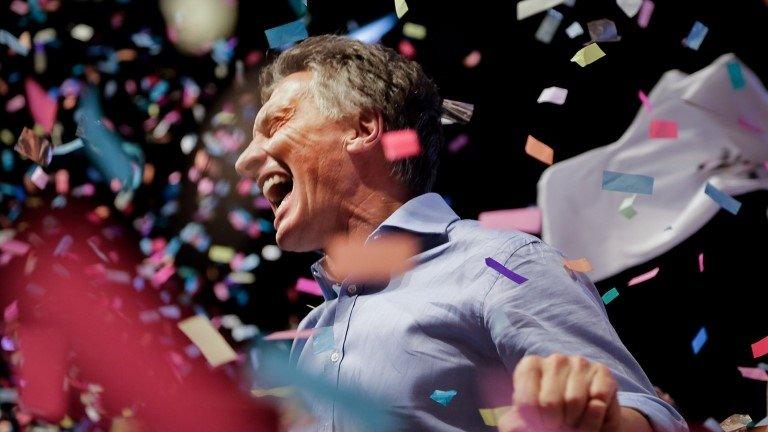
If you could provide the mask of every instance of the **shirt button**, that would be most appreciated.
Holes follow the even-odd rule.
[[[333,363],[337,363],[341,358],[341,354],[337,350],[333,350],[330,356],[330,359]]]
[[[347,292],[351,295],[355,295],[357,292],[357,286],[353,284],[349,286],[348,285]]]

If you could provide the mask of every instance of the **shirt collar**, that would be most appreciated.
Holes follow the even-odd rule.
[[[386,228],[394,228],[421,234],[444,234],[451,223],[459,219],[458,215],[453,211],[438,193],[425,193],[409,200],[394,212],[377,227],[369,237],[368,240],[378,235]]]
[[[437,235],[444,234],[452,222],[460,219],[440,195],[436,193],[426,193],[411,199],[396,210],[375,229],[369,236],[366,242],[376,238],[382,233],[388,229],[394,228],[425,235],[433,234]],[[322,265],[324,257],[311,266],[312,273],[319,284],[325,300],[330,300],[336,298],[338,294]]]

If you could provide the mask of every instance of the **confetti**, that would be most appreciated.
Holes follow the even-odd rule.
[[[442,104],[443,112],[441,119],[441,124],[465,123],[469,122],[473,114],[474,108],[473,104],[444,99]]]
[[[592,42],[614,42],[622,40],[618,33],[615,23],[608,19],[599,19],[587,23],[588,29]]]
[[[644,108],[649,112],[651,112],[653,108],[649,98],[648,97],[642,90],[638,90],[638,96]]]
[[[766,337],[751,345],[752,352],[754,359],[762,356],[768,354],[768,335]]]
[[[38,83],[31,79],[25,81],[25,87],[29,109],[36,123],[42,126],[45,133],[51,133],[56,118],[57,108],[57,102],[55,98],[50,98]]]
[[[727,63],[727,68],[731,83],[733,89],[737,90],[741,89],[745,87],[745,82],[742,71],[740,63],[737,61],[732,61]]]
[[[553,9],[549,9],[537,30],[534,37],[539,41],[546,44],[550,43],[563,19],[563,15],[559,12]]]
[[[678,127],[677,122],[671,120],[653,119],[650,124],[649,131],[650,138],[678,138]]]
[[[553,86],[544,89],[540,95],[537,100],[538,103],[547,102],[559,105],[564,105],[568,92],[568,90],[563,88]]]
[[[418,155],[421,151],[418,136],[416,131],[412,129],[393,131],[384,133],[381,140],[385,156],[389,161],[395,161],[412,157]]]
[[[209,250],[208,255],[210,260],[219,263],[228,263],[232,260],[235,255],[235,250],[230,247],[219,245],[212,245]]]
[[[654,2],[650,0],[643,0],[639,13],[638,18],[638,25],[642,28],[646,28],[648,25],[655,6]]]
[[[328,326],[312,329],[316,331],[312,335],[312,346],[314,354],[320,354],[324,352],[332,350],[334,346],[334,342],[333,327]]]
[[[302,277],[297,280],[295,287],[296,291],[314,295],[319,296],[323,296],[322,291],[318,283],[313,279],[304,278]]]
[[[403,27],[403,34],[408,37],[414,39],[421,40],[425,39],[427,34],[427,30],[425,26],[409,22],[406,22]]]
[[[365,243],[340,236],[333,238],[327,246],[326,251],[331,260],[334,271],[340,279],[358,282],[378,282],[387,281],[392,277],[403,273],[411,268],[414,263],[409,259],[417,254],[420,246],[417,239],[407,234],[389,234]]]
[[[723,192],[716,188],[708,182],[705,186],[704,192],[708,196],[713,200],[721,207],[727,211],[735,215],[739,212],[741,206],[740,202],[729,195]]]
[[[617,5],[621,8],[624,13],[630,18],[634,17],[638,12],[643,4],[643,0],[616,0]]]
[[[715,419],[710,417],[704,422],[703,426],[713,432],[724,432],[722,428],[718,422]]]
[[[512,407],[510,406],[502,406],[504,407],[491,408],[479,409],[480,415],[485,425],[492,427],[498,426],[498,422],[501,417]]]
[[[523,276],[518,274],[507,268],[502,264],[492,258],[489,257],[485,259],[486,265],[500,273],[514,282],[518,284],[521,284],[529,280]]]
[[[313,329],[295,330],[287,330],[275,332],[270,334],[263,339],[265,340],[284,340],[303,339],[307,339],[314,334],[317,329],[311,328]]]
[[[404,14],[408,12],[408,6],[405,0],[395,0],[395,6],[396,14],[398,18],[403,18]]]
[[[517,20],[522,20],[563,3],[565,0],[522,0],[517,3]]]
[[[640,275],[633,278],[628,282],[627,286],[632,286],[644,282],[653,278],[657,275],[659,271],[659,266],[650,271]]]
[[[698,50],[702,43],[708,32],[708,27],[696,20],[687,37],[682,41],[683,45],[693,50]]]
[[[570,61],[575,62],[580,66],[583,67],[592,63],[606,55],[599,46],[595,43],[591,43],[578,51],[571,59]]]
[[[768,381],[768,372],[762,368],[738,367],[739,372],[741,373],[742,377],[754,380],[764,381]]]
[[[21,41],[6,30],[0,29],[0,44],[7,46],[15,52],[27,57],[29,49],[21,43]]]
[[[610,303],[612,301],[620,295],[618,291],[615,287],[608,291],[601,297],[604,304],[606,305]]]
[[[491,229],[512,230],[517,230],[533,234],[540,233],[542,220],[540,208],[534,206],[515,209],[487,211],[480,213],[478,217],[478,221],[483,228]]]
[[[699,270],[700,272],[704,272],[704,253],[700,253],[698,256],[698,260]]]
[[[36,166],[30,177],[32,182],[38,189],[43,190],[46,186],[49,180],[49,176],[40,166]]]
[[[529,155],[538,160],[548,165],[552,165],[553,161],[554,155],[553,149],[545,144],[539,141],[531,135],[528,135],[525,147],[525,152]]]
[[[265,32],[270,48],[274,48],[274,49],[286,47],[307,38],[309,36],[306,28],[302,20],[299,20],[288,23],[266,30]]]
[[[694,354],[698,354],[706,342],[708,338],[706,328],[702,327],[692,341],[691,345],[693,350]]]
[[[181,321],[176,326],[188,337],[201,352],[211,366],[216,367],[236,359],[237,355],[234,351],[205,316],[197,315]]]
[[[49,141],[36,135],[32,130],[25,127],[22,131],[16,144],[14,150],[22,156],[31,160],[39,165],[44,167],[49,165],[53,156],[53,147]]]
[[[636,174],[629,174],[605,170],[603,171],[602,188],[604,190],[651,195],[653,192],[653,187],[654,181],[653,177]]]
[[[571,270],[584,273],[589,272],[593,270],[591,263],[585,258],[574,260],[565,260],[565,266]]]
[[[447,406],[451,401],[458,393],[456,390],[434,390],[430,396],[430,399],[443,406]]]
[[[573,39],[574,38],[583,34],[584,34],[584,31],[581,25],[577,22],[573,22],[572,24],[567,27],[565,31],[569,38]]]
[[[634,208],[634,202],[638,194],[633,194],[623,200],[619,207],[618,212],[626,218],[631,219],[638,213]]]
[[[72,28],[71,32],[71,36],[75,39],[79,40],[83,42],[88,42],[92,37],[94,33],[94,29],[86,24],[78,24]]]

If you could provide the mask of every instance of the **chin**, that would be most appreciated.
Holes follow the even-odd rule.
[[[288,232],[283,229],[279,229],[276,233],[276,242],[279,248],[282,250],[290,252],[298,252],[296,253],[314,251],[320,248],[312,241],[307,241],[307,237],[295,232],[294,233]]]

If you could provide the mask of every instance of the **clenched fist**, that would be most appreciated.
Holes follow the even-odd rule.
[[[499,429],[503,432],[606,432],[631,431],[652,431],[650,425],[641,414],[628,408],[620,408],[617,399],[617,383],[608,368],[600,363],[592,362],[582,357],[554,354],[547,357],[526,356],[518,364],[513,374],[514,390],[512,407],[499,421]]]

